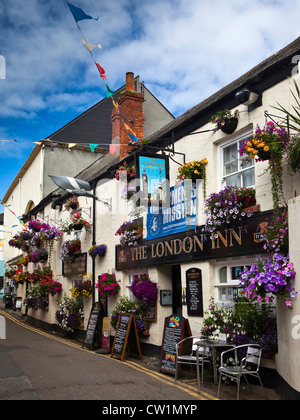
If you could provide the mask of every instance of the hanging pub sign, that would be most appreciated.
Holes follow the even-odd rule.
[[[73,261],[71,262],[62,262],[62,275],[63,275],[67,277],[72,277],[73,282],[74,281],[79,280],[77,281],[82,280],[82,276],[87,272],[87,253],[80,253],[76,255],[75,254]]]
[[[160,207],[153,207],[155,206],[148,207],[147,220],[147,240],[149,240],[185,231],[188,229],[195,229],[197,221],[197,189],[196,184],[189,183],[189,184],[183,182],[179,185],[174,186],[170,188],[170,206]]]
[[[135,153],[135,164],[137,187],[137,198],[138,196],[137,205],[148,206],[170,206],[169,170],[169,160],[168,156],[155,154],[139,153]]]

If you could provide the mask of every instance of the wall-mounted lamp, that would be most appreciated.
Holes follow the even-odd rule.
[[[246,88],[245,88],[235,93],[235,97],[239,103],[250,108],[249,111],[261,105],[261,95],[256,91],[252,89]]]

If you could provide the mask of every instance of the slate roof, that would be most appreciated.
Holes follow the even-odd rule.
[[[52,134],[46,137],[53,142],[91,144],[98,144],[104,148],[108,148],[112,140],[112,130],[111,115],[113,108],[113,106],[111,98],[105,98],[86,111]],[[169,117],[169,119],[174,119],[173,115],[160,102],[139,80],[139,76],[135,76],[135,90],[138,92],[143,92],[145,96],[145,101],[147,97],[155,98],[155,104],[165,110]],[[151,119],[147,114],[147,107],[144,105],[144,113],[147,121],[150,125],[148,129],[151,128],[151,133],[161,126],[158,120]],[[114,99],[115,102],[127,85],[124,85],[115,91]],[[144,135],[146,134],[144,130]]]

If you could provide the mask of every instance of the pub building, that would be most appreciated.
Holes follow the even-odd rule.
[[[109,318],[122,295],[134,300],[130,287],[136,275],[147,273],[152,281],[158,284],[158,298],[148,335],[139,337],[143,356],[160,356],[165,318],[174,313],[188,319],[192,334],[200,334],[211,297],[220,305],[231,305],[243,291],[239,286],[239,274],[260,256],[266,254],[263,227],[272,219],[273,211],[272,183],[267,161],[241,156],[239,151],[243,142],[252,138],[257,126],[262,128],[269,122],[287,121],[286,115],[273,109],[280,103],[289,111],[293,112],[294,99],[293,95],[294,81],[300,86],[299,67],[295,57],[300,55],[300,37],[293,42],[208,98],[156,131],[141,142],[132,141],[115,110],[112,114],[112,143],[120,144],[118,151],[112,156],[108,153],[75,177],[90,182],[94,197],[79,197],[81,209],[89,208],[92,227],[93,244],[107,244],[107,251],[104,258],[93,259],[86,257],[84,270],[92,273],[94,285],[102,272],[115,273],[121,287],[119,293],[103,300],[106,314]],[[278,334],[278,352],[272,360],[264,360],[263,367],[272,373],[272,386],[286,398],[300,397],[300,342],[295,333],[295,320],[300,308],[300,301],[296,296],[292,309],[286,308],[282,302],[275,302]],[[209,231],[205,203],[211,194],[219,192],[230,186],[255,189],[255,205],[239,220],[235,220]],[[283,158],[283,183],[284,203],[288,204],[289,231],[289,255],[297,273],[300,268],[299,248],[300,238],[300,173],[292,174]],[[137,138],[143,139],[143,95],[127,88],[119,100],[119,113],[132,123]],[[45,200],[28,213],[28,217],[43,217],[48,220],[61,220],[71,217],[61,207],[70,194],[58,188],[59,197],[55,200]],[[133,219],[133,213],[142,220],[143,232],[132,246],[122,246],[116,233],[123,223]],[[135,165],[135,180],[130,180],[137,194],[129,200],[120,198],[126,182],[116,178],[115,173],[125,162],[128,166]],[[178,168],[194,161],[205,161],[206,179],[187,179],[181,184],[178,179]],[[59,257],[61,244],[58,240],[54,247],[51,266],[57,279],[63,283],[64,292],[71,288],[74,277],[64,275]],[[235,118],[235,126],[227,130],[210,122],[212,116],[227,108]],[[55,325],[56,301],[51,299],[49,313],[42,316],[29,310],[28,315]],[[86,256],[92,244],[91,235],[83,231],[75,234],[81,238],[81,253]],[[93,302],[84,300],[85,319],[82,330],[85,330]],[[98,293],[95,288],[93,300],[98,300]],[[111,342],[116,331],[111,327]],[[297,292],[298,281],[297,274],[294,286]]]

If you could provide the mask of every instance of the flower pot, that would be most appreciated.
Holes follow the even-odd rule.
[[[249,212],[253,213],[255,212],[259,212],[260,210],[260,206],[259,204],[255,204],[255,205],[248,207],[244,208],[243,211],[247,213]]]
[[[225,125],[221,126],[220,127],[221,131],[227,134],[231,134],[236,130],[238,123],[238,118],[234,117],[231,118],[227,120],[226,121]]]
[[[83,226],[83,224],[74,224],[73,229],[77,231],[82,230]]]

